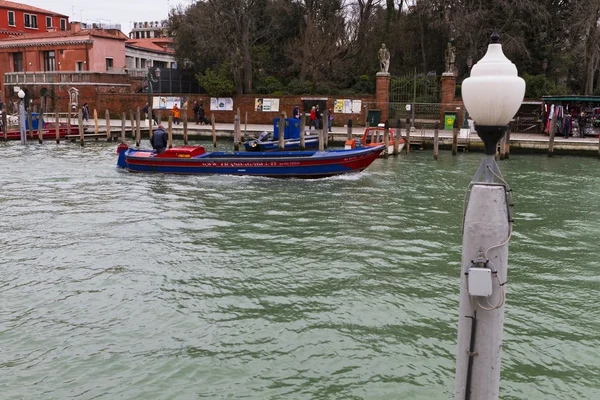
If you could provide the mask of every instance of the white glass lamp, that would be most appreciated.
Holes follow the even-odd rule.
[[[462,84],[462,97],[466,108],[475,123],[477,132],[483,141],[487,154],[493,150],[495,154],[495,147],[498,141],[508,129],[507,125],[514,116],[522,103],[525,92],[525,81],[517,75],[517,68],[503,53],[498,34],[494,32],[491,37],[491,42],[484,57],[472,67],[470,77],[464,80]]]
[[[25,97],[25,92],[23,90],[19,90],[18,92],[18,96],[21,100],[22,99]]]

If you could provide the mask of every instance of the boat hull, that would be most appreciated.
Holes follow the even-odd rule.
[[[361,171],[368,167],[380,154],[384,146],[355,150],[337,150],[322,152],[281,152],[259,153],[224,153],[220,152],[206,153],[199,156],[188,158],[184,156],[173,157],[156,154],[148,150],[121,150],[119,166],[133,172],[148,172],[174,174],[203,175],[218,174],[273,177],[286,178],[318,178]]]

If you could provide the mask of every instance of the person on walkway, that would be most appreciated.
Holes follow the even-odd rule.
[[[172,111],[173,113],[173,120],[174,124],[179,125],[180,121],[181,113],[179,107],[176,105],[178,104],[174,104]]]
[[[149,105],[147,102],[146,105],[143,107],[142,112],[144,113],[145,117],[144,119],[148,119],[149,115],[148,112],[149,114]]]
[[[577,120],[579,128],[579,135],[580,137],[584,137],[585,130],[585,126],[587,122],[586,118],[585,113],[584,111],[581,111],[580,115],[579,115]]]
[[[152,147],[158,155],[159,154],[163,153],[166,149],[168,145],[168,136],[164,129],[163,125],[159,125],[157,129],[154,131],[152,136],[150,140]]]
[[[194,100],[193,110],[195,118],[195,123],[198,124],[200,123],[199,110],[200,107],[196,100],[195,102]]]
[[[205,125],[211,124],[205,116],[205,111],[203,105],[203,103],[200,103],[199,106],[198,118],[202,124],[207,124]]]
[[[313,127],[316,129],[314,130],[318,130],[317,126],[316,117],[316,107],[314,106],[312,106],[310,113],[310,125],[309,130]]]
[[[87,122],[89,119],[89,109],[87,103],[84,103],[82,107],[82,118]]]
[[[328,108],[328,131],[331,132],[332,132],[332,125],[334,117],[333,112],[331,108]]]
[[[294,106],[292,113],[293,118],[298,119],[300,118],[300,113],[298,105]]]

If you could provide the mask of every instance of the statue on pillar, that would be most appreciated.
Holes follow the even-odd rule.
[[[455,56],[456,48],[452,45],[452,41],[448,41],[447,48],[445,52],[445,57],[446,67],[445,72],[454,74],[455,66],[455,60],[456,54]]]
[[[388,49],[386,48],[385,44],[382,44],[381,48],[380,48],[378,53],[380,64],[380,65],[381,72],[387,73],[389,68],[390,58],[390,53]]]

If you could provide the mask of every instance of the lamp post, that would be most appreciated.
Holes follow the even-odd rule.
[[[19,114],[19,120],[20,138],[22,144],[26,144],[27,140],[26,135],[26,117],[24,100],[25,96],[25,92],[22,90],[18,91],[19,102],[18,106]]]
[[[470,54],[467,58],[468,73],[470,76],[471,69],[473,65],[473,58]]]
[[[463,247],[462,252],[455,399],[498,399],[500,375],[500,358],[503,328],[505,291],[507,276],[508,243],[512,230],[512,199],[511,192],[494,159],[498,141],[508,131],[508,123],[520,107],[525,91],[525,82],[517,76],[517,69],[503,54],[498,34],[494,32],[486,54],[472,69],[471,76],[462,83],[462,95],[465,106],[475,123],[475,128],[484,145],[484,158],[469,186],[470,193],[463,218]]]

